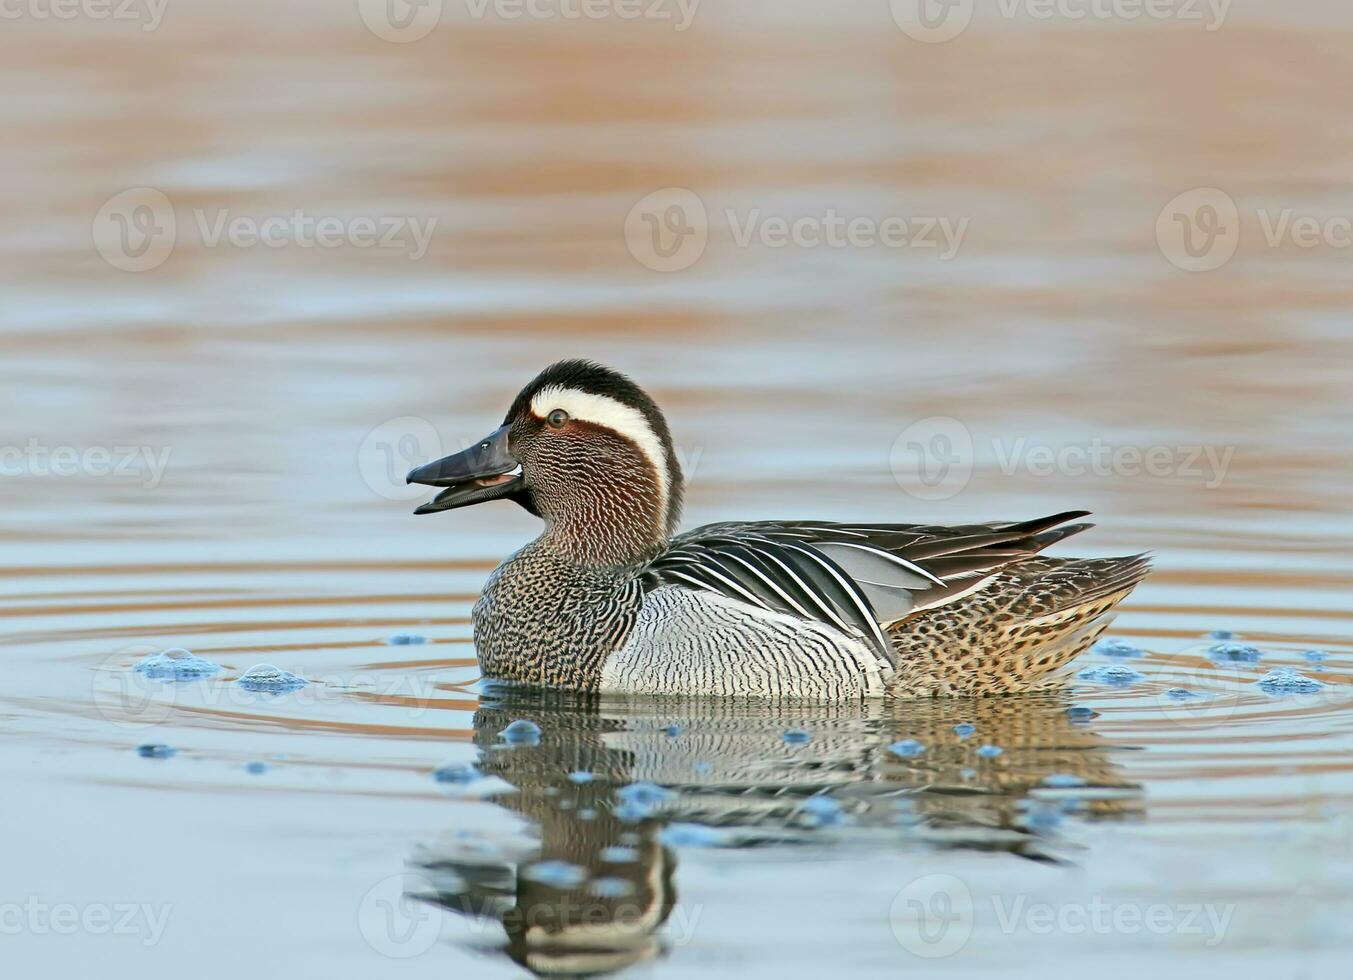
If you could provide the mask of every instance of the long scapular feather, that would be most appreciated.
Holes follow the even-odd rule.
[[[1002,570],[1091,525],[1066,523],[1086,514],[1082,511],[1072,511],[1022,522],[945,527],[918,525],[860,525],[823,522],[771,522],[711,525],[681,536],[645,568],[643,578],[649,589],[666,583],[712,591],[763,609],[815,621],[863,638],[891,661],[896,656],[882,629],[918,611],[944,604],[984,586]]]
[[[814,542],[811,546],[817,551],[827,555],[856,580],[897,587],[925,588],[932,584],[938,585],[943,583],[936,575],[912,562],[877,548],[846,542]]]
[[[891,656],[891,646],[883,635],[873,609],[857,584],[828,558],[811,548],[800,545],[785,546],[803,554],[827,576],[825,592],[830,595],[834,587],[844,594],[846,601],[842,602],[838,599],[832,604],[843,612],[848,610],[856,614],[852,616],[852,623],[874,641],[885,656]],[[810,564],[804,567],[814,567]]]

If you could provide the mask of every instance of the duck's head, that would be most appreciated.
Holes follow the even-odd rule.
[[[417,508],[416,514],[434,513],[498,499],[513,499],[549,524],[548,536],[561,548],[597,560],[634,557],[662,544],[676,527],[681,509],[682,478],[666,422],[655,402],[627,376],[589,361],[565,360],[546,368],[517,395],[499,428],[471,448],[411,470],[407,482],[444,488],[434,500]]]

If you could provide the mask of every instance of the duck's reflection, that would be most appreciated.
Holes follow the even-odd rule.
[[[500,787],[492,802],[537,827],[539,838],[508,848],[461,835],[420,847],[415,862],[438,884],[437,904],[464,915],[501,924],[508,938],[502,950],[516,962],[541,975],[604,974],[657,956],[663,951],[659,934],[676,903],[674,847],[686,842],[731,847],[784,845],[828,839],[839,846],[996,849],[1033,860],[1059,861],[1059,825],[1066,820],[1120,819],[1140,813],[1139,787],[1125,782],[1110,759],[1109,745],[1064,695],[823,706],[790,706],[710,701],[602,700],[497,687],[487,695],[475,719],[479,774]],[[526,740],[509,744],[501,734],[511,723],[528,721]]]

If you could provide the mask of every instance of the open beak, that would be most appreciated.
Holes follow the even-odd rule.
[[[504,425],[470,449],[437,460],[411,470],[406,477],[408,483],[445,488],[431,501],[418,507],[414,514],[434,513],[515,495],[521,488],[522,480],[519,461],[508,450],[508,426]]]

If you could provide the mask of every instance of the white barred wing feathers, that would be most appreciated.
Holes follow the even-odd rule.
[[[1087,515],[1085,511],[1073,511],[1025,522],[969,525],[952,527],[912,525],[862,525],[822,522],[763,522],[712,524],[679,536],[644,569],[643,582],[648,589],[671,585],[711,591],[767,610],[821,622],[861,637],[893,664],[897,658],[883,628],[921,610],[932,608],[974,591],[1011,563],[1026,559],[1054,543],[1092,525],[1065,523]]]

